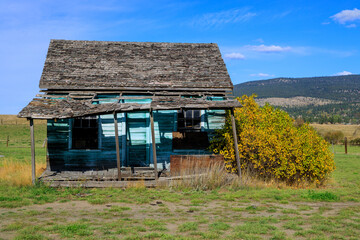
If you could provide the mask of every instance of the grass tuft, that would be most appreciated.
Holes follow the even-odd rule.
[[[340,197],[333,193],[326,191],[320,191],[308,190],[308,192],[303,195],[303,197],[309,199],[313,200],[330,201],[336,201],[340,200]]]
[[[198,223],[196,222],[188,222],[181,224],[178,228],[179,231],[181,232],[185,232],[194,231],[198,230]]]

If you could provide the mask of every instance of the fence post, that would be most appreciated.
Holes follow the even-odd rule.
[[[347,138],[346,136],[344,140],[345,149],[345,153],[346,155],[348,151],[347,150]]]
[[[9,143],[9,135],[7,136],[6,147],[8,147]]]

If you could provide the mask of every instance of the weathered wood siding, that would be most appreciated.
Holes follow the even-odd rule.
[[[68,151],[69,141],[69,119],[61,119],[56,122],[53,120],[48,120],[47,125],[47,139],[50,167],[50,169],[55,171],[64,169],[65,165],[65,159]]]
[[[203,121],[202,130],[208,132],[208,137],[211,139],[214,135],[215,130],[217,129],[221,129],[225,122],[226,113],[225,110],[205,110],[202,119],[204,119]],[[211,97],[210,99],[213,101],[220,101],[224,99],[223,97]]]
[[[93,150],[75,150],[71,149],[71,131],[73,119],[52,120],[48,120],[48,144],[50,164],[51,170],[75,169],[73,170],[90,169],[98,170],[116,167],[115,129],[113,115],[99,115],[99,149]],[[151,139],[150,121],[148,112],[133,112],[131,113],[118,113],[118,124],[121,162],[123,166],[153,166]],[[158,168],[169,167],[170,159],[170,155],[203,154],[208,154],[208,150],[173,150],[172,145],[172,132],[177,131],[177,111],[173,110],[154,111],[155,138],[156,144]],[[201,110],[201,130],[207,132],[210,139],[215,129],[221,128],[225,121],[225,110]],[[125,102],[148,103],[151,99],[132,99],[130,100],[124,100]],[[107,100],[111,95],[100,96],[98,104],[115,100]]]
[[[158,168],[163,168],[163,164],[166,168],[170,162],[170,155],[174,154],[172,147],[172,137],[173,139],[172,132],[177,131],[177,111],[173,110],[164,110],[160,111],[154,111],[154,123],[155,133],[156,149]],[[151,153],[151,162],[153,165],[152,155]]]

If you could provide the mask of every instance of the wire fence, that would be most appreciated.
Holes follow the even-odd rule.
[[[25,118],[19,118],[15,116],[17,115],[0,115],[0,125],[29,125],[29,121]],[[37,124],[46,124],[47,121],[45,120],[34,120],[34,123]]]
[[[30,147],[31,145],[31,141],[29,140],[12,140],[8,135],[6,139],[0,139],[0,143],[3,143],[6,147],[19,148],[23,148]],[[35,144],[42,144],[42,147],[46,147],[47,143],[47,138],[43,139],[39,139],[35,140]]]

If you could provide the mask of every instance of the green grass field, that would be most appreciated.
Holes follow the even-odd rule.
[[[349,147],[349,154],[345,155],[343,146],[334,146],[336,169],[325,187],[309,189],[297,189],[272,185],[246,186],[234,188],[226,187],[210,191],[197,191],[190,189],[171,188],[145,189],[140,186],[126,189],[49,188],[41,185],[35,187],[12,184],[11,180],[0,176],[0,239],[359,239],[360,233],[360,147]],[[25,166],[24,170],[30,174],[29,130],[27,125],[0,125],[0,140],[6,140],[7,135],[11,136],[8,148],[5,141],[0,141],[0,165],[0,172],[10,163],[20,163]],[[46,126],[37,124],[35,132],[37,156],[36,160],[38,165],[45,165],[45,150],[42,146],[46,133]]]

